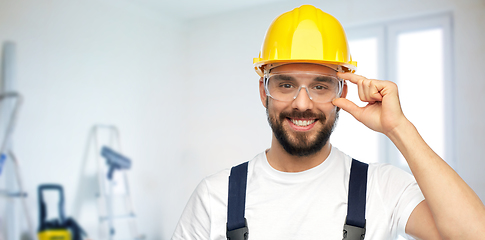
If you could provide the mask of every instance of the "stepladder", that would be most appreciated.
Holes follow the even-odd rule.
[[[17,92],[5,92],[0,95],[0,117],[1,121],[0,132],[1,139],[0,146],[0,181],[0,198],[7,201],[0,201],[6,203],[5,207],[6,219],[0,217],[0,239],[21,239],[20,233],[25,232],[21,229],[22,223],[26,223],[27,231],[23,235],[27,236],[29,239],[36,240],[37,236],[35,232],[29,208],[27,202],[28,195],[24,188],[23,180],[21,172],[21,165],[12,148],[12,138],[19,110],[23,100],[22,96]],[[5,234],[1,230],[5,228],[11,230]],[[18,211],[19,204],[23,211]]]
[[[128,239],[133,240],[140,240],[145,238],[138,232],[137,223],[137,217],[133,206],[133,202],[128,179],[128,172],[131,167],[131,160],[122,154],[122,150],[119,129],[114,125],[103,125],[99,124],[93,126],[90,131],[89,142],[92,144],[96,161],[98,190],[96,194],[99,220],[99,239],[120,240]]]

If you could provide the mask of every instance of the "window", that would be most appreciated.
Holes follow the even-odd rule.
[[[332,136],[332,143],[346,153],[355,158],[367,162],[378,162],[380,158],[379,155],[379,134],[369,129],[362,124],[355,124],[356,120],[348,113],[342,110],[341,110],[339,114],[338,126]],[[358,74],[372,78],[378,78],[378,39],[374,37],[368,37],[349,41],[353,59],[359,59],[358,63],[359,69],[363,69]],[[348,83],[348,91],[347,98],[361,107],[366,105],[359,100],[357,88],[354,84]]]
[[[358,69],[357,74],[376,79],[390,80],[396,82],[399,87],[401,105],[406,116],[416,127],[427,143],[453,167],[452,134],[453,109],[451,53],[451,14],[444,13],[435,15],[363,26],[353,26],[346,29],[353,60],[358,62]],[[403,157],[390,141],[384,135],[371,131],[361,124],[356,124],[356,120],[348,113],[341,111],[338,125],[331,141],[339,148],[353,157],[366,162],[386,162],[400,167],[409,170]],[[361,106],[366,105],[359,100],[356,87],[349,83],[349,91],[348,98]]]

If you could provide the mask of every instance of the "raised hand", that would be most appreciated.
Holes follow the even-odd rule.
[[[338,73],[338,76],[343,79],[347,80],[358,86],[358,93],[361,101],[369,103],[364,107],[360,107],[346,98],[338,98],[333,100],[334,105],[348,112],[358,120],[371,129],[387,135],[400,125],[407,121],[401,109],[398,93],[398,89],[395,83],[387,81],[368,79],[362,76],[351,73]]]
[[[361,101],[369,103],[363,108],[344,98],[333,99],[333,104],[348,112],[365,125],[373,130],[386,134],[404,156],[426,200],[419,204],[412,213],[406,226],[406,232],[420,239],[477,239],[477,236],[485,236],[485,206],[471,188],[461,179],[457,173],[430,148],[422,138],[412,123],[407,120],[401,109],[398,93],[397,85],[389,81],[373,80],[351,73],[338,73],[338,76],[358,86],[358,93]]]

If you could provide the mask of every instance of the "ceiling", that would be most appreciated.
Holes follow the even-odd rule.
[[[242,9],[250,8],[272,3],[285,1],[287,0],[126,0],[133,4],[139,5],[140,7],[147,8],[182,19],[188,20],[205,16],[230,11],[236,11]]]

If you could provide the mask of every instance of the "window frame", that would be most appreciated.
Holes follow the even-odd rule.
[[[352,25],[345,28],[349,41],[363,39],[372,37],[377,39],[378,45],[378,79],[390,80],[396,82],[397,76],[397,43],[399,34],[409,32],[421,31],[431,29],[441,28],[443,32],[443,58],[444,120],[444,133],[445,139],[444,144],[445,148],[444,157],[445,160],[450,166],[455,167],[454,132],[454,96],[453,45],[452,33],[453,27],[453,17],[451,12],[441,12],[402,19],[391,20],[377,23]],[[379,162],[392,164],[408,171],[410,171],[407,164],[403,164],[399,161],[400,153],[391,141],[382,134],[379,139]]]

